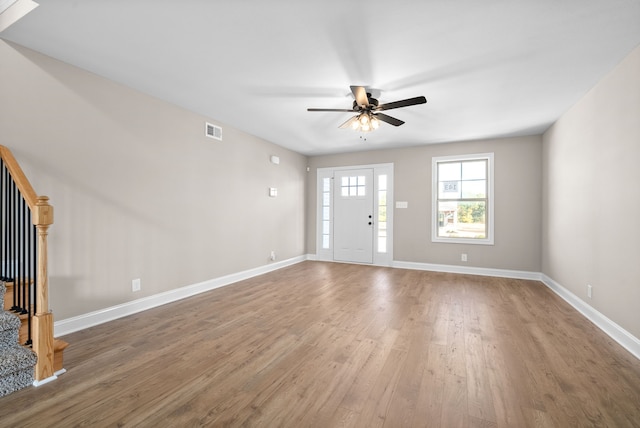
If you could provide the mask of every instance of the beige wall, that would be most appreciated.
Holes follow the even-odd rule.
[[[204,137],[204,124],[207,119],[26,49],[0,41],[0,143],[10,148],[24,169],[37,193],[48,195],[55,209],[55,223],[50,231],[50,267],[51,305],[57,321],[146,296],[268,264],[271,249],[282,260],[303,255],[305,251],[304,208],[306,169],[306,157],[223,125],[223,142]],[[132,278],[142,278],[142,292],[131,293]],[[268,198],[268,187],[278,187],[278,198]],[[269,163],[270,154],[280,156],[280,165]]]
[[[638,338],[640,333],[640,188],[640,46],[620,64],[544,134],[543,155],[544,163],[543,262],[542,267],[545,274]],[[587,298],[587,284],[593,285],[593,298]]]
[[[395,201],[408,201],[408,209],[394,209],[394,260],[401,261],[467,266],[539,272],[541,268],[541,165],[542,144],[540,136],[431,145],[393,150],[384,150],[312,157],[308,160],[311,170],[308,181],[307,221],[307,253],[316,253],[315,225],[316,219],[316,168],[383,163],[394,163]],[[495,242],[494,246],[438,243],[431,242],[431,157],[440,156],[481,153],[494,152],[495,169]],[[463,252],[468,254],[468,263],[459,261]]]

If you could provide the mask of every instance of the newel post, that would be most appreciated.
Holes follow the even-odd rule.
[[[37,259],[37,269],[38,273],[36,287],[36,313],[33,319],[33,335],[32,339],[33,349],[38,357],[34,375],[36,381],[40,381],[54,376],[54,364],[53,315],[49,310],[48,301],[48,257],[47,244],[48,228],[53,222],[53,208],[48,202],[49,198],[45,196],[39,196],[33,214],[33,222],[37,229],[38,234]]]

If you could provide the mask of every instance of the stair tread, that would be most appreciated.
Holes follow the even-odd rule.
[[[62,351],[68,347],[69,345],[69,343],[61,339],[55,338],[54,339],[54,352]]]
[[[3,349],[2,352],[2,357],[0,360],[0,376],[5,376],[8,374],[20,371],[33,366],[36,364],[37,360],[36,354],[31,350],[17,344],[15,347]]]
[[[12,313],[5,311],[0,311],[0,331],[20,328],[21,323],[19,317]]]

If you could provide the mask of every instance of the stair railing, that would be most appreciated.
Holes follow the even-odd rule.
[[[38,357],[34,373],[36,382],[45,380],[54,376],[54,354],[53,315],[48,306],[48,261],[47,244],[48,228],[53,222],[53,208],[48,202],[49,197],[37,195],[17,162],[8,148],[0,145],[0,201],[2,226],[0,230],[0,251],[2,262],[0,275],[5,282],[14,282],[13,310],[28,317],[28,333],[25,345],[30,345]]]

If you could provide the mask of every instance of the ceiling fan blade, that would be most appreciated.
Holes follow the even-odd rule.
[[[398,101],[387,103],[378,106],[373,109],[377,111],[388,110],[403,107],[411,106],[414,105],[423,104],[427,102],[425,96],[420,96],[412,98]]]
[[[354,111],[355,110],[349,109],[334,109],[314,108],[308,108],[307,111],[314,112],[349,112],[353,113]]]
[[[339,126],[340,129],[351,128],[353,123],[358,120],[358,116],[354,116]]]
[[[372,115],[382,121],[390,124],[394,126],[399,126],[405,123],[404,121],[395,118],[382,113],[375,113]]]
[[[369,101],[367,95],[366,89],[364,87],[360,86],[350,86],[352,92],[354,96],[357,103],[357,105],[366,107],[369,106]]]

